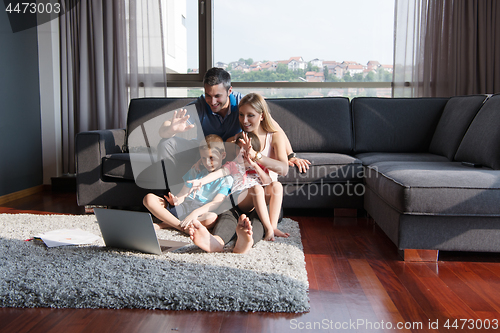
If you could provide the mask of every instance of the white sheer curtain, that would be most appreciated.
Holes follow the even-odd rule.
[[[89,0],[85,1],[69,0],[75,2],[73,8],[60,18],[62,131],[63,139],[63,173],[75,173],[74,154],[75,135],[82,131],[118,128],[125,128],[128,106],[131,98],[154,96],[166,96],[166,79],[164,61],[164,46],[161,0]]]
[[[129,98],[148,97],[154,96],[159,97],[166,97],[167,93],[166,80],[165,49],[165,40],[166,32],[163,20],[163,11],[166,9],[161,5],[167,1],[157,0],[124,0],[126,4],[126,15],[128,23],[127,30],[127,42],[128,66],[130,82]]]
[[[500,92],[500,26],[500,1],[494,0],[396,0],[394,72],[394,97],[448,96],[474,94],[495,93]]]
[[[394,83],[393,92],[394,97],[414,97],[419,96],[419,80],[422,75],[420,57],[423,41],[422,37],[425,33],[426,24],[422,24],[427,17],[425,14],[427,12],[426,8],[427,4],[427,0],[396,0],[395,21],[394,69],[393,78]]]

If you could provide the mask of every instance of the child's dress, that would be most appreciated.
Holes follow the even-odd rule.
[[[267,184],[263,184],[257,172],[253,168],[249,167],[245,167],[244,163],[237,163],[233,161],[225,163],[224,167],[228,170],[230,174],[233,178],[233,185],[231,191],[233,194],[258,185],[269,185]],[[268,171],[265,167],[261,166],[264,172],[268,173]]]
[[[240,151],[236,159],[238,162],[231,161],[226,163],[224,166],[233,178],[233,185],[230,192],[234,195],[238,194],[247,189],[259,185],[265,186],[270,184],[263,184],[263,183],[258,174],[252,167],[244,165],[244,160],[242,155],[242,151]],[[264,149],[260,152],[263,156],[270,157],[271,153],[272,133],[267,133]],[[277,173],[270,170],[259,164],[262,170],[269,175],[272,181],[277,181]]]

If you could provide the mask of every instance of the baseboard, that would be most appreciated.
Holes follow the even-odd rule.
[[[2,205],[8,202],[23,198],[30,195],[40,192],[44,190],[46,186],[44,185],[39,185],[34,187],[19,191],[12,193],[6,195],[0,196],[0,205]]]

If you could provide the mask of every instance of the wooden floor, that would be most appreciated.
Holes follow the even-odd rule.
[[[338,210],[335,217],[320,211],[313,216],[305,216],[299,212],[284,214],[300,223],[310,287],[311,311],[303,314],[171,311],[88,309],[34,309],[0,308],[0,332],[226,332],[288,332],[293,331],[390,332],[491,332],[500,330],[500,255],[483,253],[440,253],[439,263],[404,263],[399,257],[395,247],[371,219],[354,217],[353,211]],[[76,205],[75,195],[71,193],[53,193],[49,191],[7,203],[0,209],[0,213],[49,213],[84,214],[84,209]]]

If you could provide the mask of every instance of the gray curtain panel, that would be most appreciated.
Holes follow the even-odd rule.
[[[164,62],[161,0],[90,0],[84,1],[68,0],[76,3],[73,8],[60,18],[62,132],[63,141],[63,173],[75,173],[74,152],[74,139],[76,134],[83,131],[120,128],[126,128],[128,104],[131,98],[150,96],[166,97],[166,79]],[[160,80],[165,88],[153,90]]]
[[[394,97],[448,97],[461,95],[498,93],[500,89],[500,40],[500,2],[496,0],[470,0],[464,1],[442,0],[396,0],[395,49],[394,80]]]

